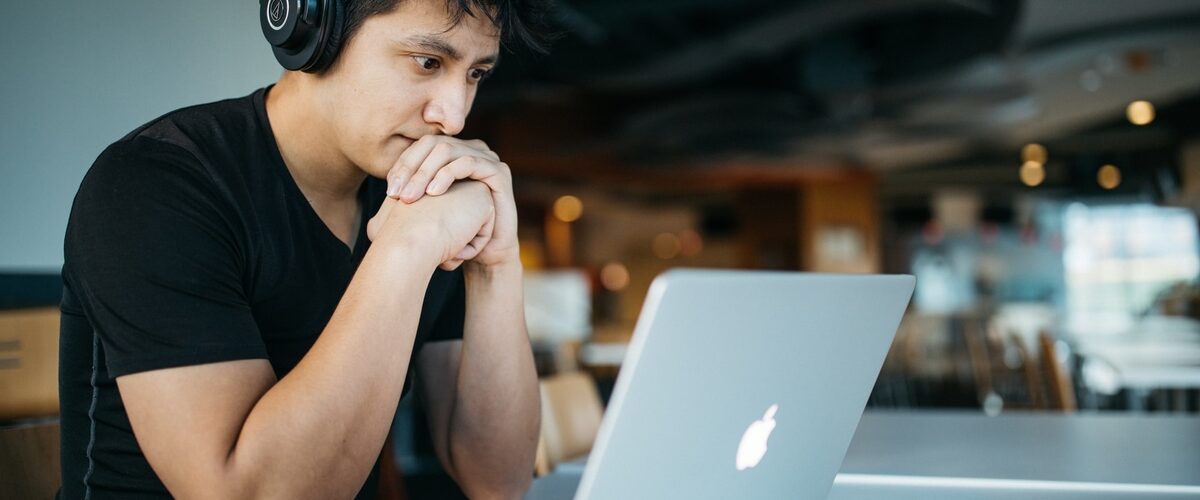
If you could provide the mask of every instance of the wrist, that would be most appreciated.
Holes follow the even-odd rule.
[[[422,243],[429,240],[409,235],[409,237],[387,238],[372,243],[369,252],[381,255],[383,259],[391,265],[400,266],[409,269],[416,267],[423,270],[428,270],[430,274],[443,261],[443,256],[436,246]]]
[[[468,261],[463,263],[464,274],[469,284],[473,282],[484,284],[498,282],[515,281],[520,282],[523,274],[523,266],[518,258],[496,263],[482,263],[475,261]]]

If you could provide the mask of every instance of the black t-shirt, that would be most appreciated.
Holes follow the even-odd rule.
[[[265,114],[265,88],[249,96],[181,109],[148,123],[105,149],[85,176],[73,205],[66,233],[60,355],[62,498],[163,498],[169,494],[149,465],[135,439],[114,379],[122,375],[156,369],[242,359],[267,359],[280,379],[295,367],[322,332],[369,246],[364,227],[385,196],[383,181],[369,177],[357,193],[364,209],[355,248],[351,250],[328,229],[305,199],[282,160]],[[462,338],[465,293],[462,273],[436,270],[426,291],[413,353],[414,360],[425,342]],[[374,497],[379,463],[359,494],[359,499]],[[404,389],[407,394],[414,371],[411,365]]]

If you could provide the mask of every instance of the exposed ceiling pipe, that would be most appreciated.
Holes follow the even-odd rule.
[[[726,36],[700,41],[683,50],[676,51],[615,75],[597,77],[593,86],[604,90],[637,89],[641,90],[683,83],[710,76],[748,56],[770,56],[794,47],[800,42],[865,19],[883,17],[894,14],[905,14],[924,8],[941,8],[972,12],[985,16],[995,15],[991,2],[984,0],[856,0],[804,4],[755,23]]]

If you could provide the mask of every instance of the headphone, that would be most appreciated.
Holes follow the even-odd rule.
[[[342,40],[343,20],[343,2],[339,0],[260,0],[260,25],[263,33],[270,44],[277,60],[286,69],[315,73],[326,69],[336,57]]]

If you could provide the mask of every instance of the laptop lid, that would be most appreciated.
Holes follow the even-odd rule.
[[[784,272],[673,270],[662,275],[652,284],[575,498],[590,500],[652,498],[826,498],[913,290],[913,276],[811,274]]]

